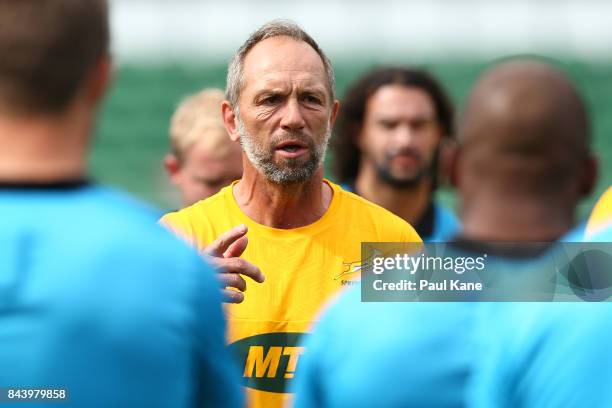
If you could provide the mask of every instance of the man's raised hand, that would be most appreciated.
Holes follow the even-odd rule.
[[[246,289],[246,282],[241,275],[247,276],[257,282],[261,283],[266,279],[258,267],[246,261],[240,257],[248,245],[248,238],[245,236],[248,230],[246,225],[239,225],[221,235],[205,249],[204,254],[208,262],[219,272],[218,277],[224,290],[222,290],[224,301],[230,303],[241,303],[244,299],[244,292]],[[238,291],[230,289],[235,287]]]

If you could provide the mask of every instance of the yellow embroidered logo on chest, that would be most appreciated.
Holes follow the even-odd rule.
[[[364,269],[372,265],[372,261],[376,256],[380,254],[380,251],[374,250],[370,256],[365,259],[361,261],[343,262],[343,267],[342,272],[335,276],[333,280],[337,280],[348,275],[360,272]]]

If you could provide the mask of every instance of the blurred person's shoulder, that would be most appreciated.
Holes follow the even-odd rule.
[[[434,222],[432,234],[428,237],[421,237],[427,242],[444,242],[450,240],[461,232],[461,222],[453,211],[449,208],[434,201]]]
[[[79,198],[75,197],[67,208],[62,223],[64,227],[63,235],[73,237],[75,246],[83,252],[88,248],[101,254],[113,255],[126,261],[145,263],[154,266],[156,262],[167,260],[171,270],[177,270],[183,267],[193,268],[193,263],[202,264],[195,252],[157,223],[162,211],[119,190],[102,186],[90,186]],[[151,268],[147,273],[153,270],[163,268]]]
[[[490,303],[485,306],[487,311],[483,320],[486,330],[494,340],[483,362],[482,369],[475,378],[474,394],[481,406],[510,406],[501,397],[524,401],[529,405],[544,398],[550,402],[549,406],[560,406],[567,401],[574,398],[584,406],[608,406],[612,401],[612,392],[602,392],[604,385],[612,381],[612,370],[604,357],[612,340],[612,304],[608,301],[581,301],[577,297],[575,301]],[[580,223],[559,240],[560,248],[580,242],[584,224]],[[583,242],[605,242],[612,237],[612,229],[587,238]],[[520,387],[513,386],[519,381],[527,385]],[[591,290],[589,294],[596,294],[598,290]]]
[[[7,222],[0,232],[0,243],[7,247],[4,259],[10,266],[28,254],[38,254],[30,264],[32,282],[47,278],[64,284],[60,290],[43,287],[39,289],[50,296],[60,294],[65,304],[78,304],[83,301],[93,304],[104,304],[109,301],[115,304],[138,301],[148,304],[186,298],[190,286],[209,287],[211,293],[216,293],[211,274],[201,273],[208,268],[198,254],[166,230],[157,224],[158,210],[120,191],[96,185],[88,185],[79,188],[59,190],[44,189],[14,192],[1,201],[0,209],[7,218]],[[116,296],[123,291],[132,293],[126,297]]]
[[[468,377],[457,373],[470,373],[470,361],[476,358],[477,352],[472,328],[476,318],[475,310],[480,304],[467,302],[361,302],[361,288],[350,287],[330,303],[306,341],[306,350],[301,375],[305,376],[304,365],[314,373],[316,386],[332,399],[342,395],[348,406],[352,404],[360,406],[389,406],[398,405],[398,401],[414,401],[417,406],[430,406],[439,396],[440,389],[445,389],[444,399],[447,406],[455,406],[463,397],[462,386]],[[408,383],[397,380],[406,378],[412,378]],[[355,387],[355,384],[367,384],[367,387]],[[366,375],[362,367],[368,367]]]
[[[422,240],[412,226],[404,220],[384,208],[357,195],[345,189],[338,185],[326,180],[326,181],[332,188],[340,203],[343,219],[338,221],[346,223],[347,229],[354,229],[373,234],[377,237],[379,242],[422,242]]]
[[[217,300],[218,289],[212,275],[212,271],[199,254],[157,222],[161,214],[160,210],[123,192],[105,187],[98,187],[95,192],[97,196],[94,201],[98,207],[87,218],[96,218],[96,226],[89,232],[96,238],[92,241],[96,248],[91,248],[92,257],[91,270],[108,271],[105,280],[118,279],[126,290],[136,291],[129,302],[135,303],[136,299],[143,304],[159,303],[150,310],[161,308],[175,302],[194,303],[194,293],[204,294],[210,300]],[[118,284],[114,283],[105,286],[112,288]]]
[[[152,206],[140,201],[121,191],[87,182],[79,182],[64,186],[46,185],[42,184],[2,190],[2,209],[7,215],[7,221],[15,227],[25,227],[32,222],[41,229],[52,229],[61,227],[65,233],[79,228],[83,231],[82,240],[101,238],[106,229],[115,231],[115,239],[122,240],[122,232],[137,231],[155,228],[154,220],[161,213]],[[87,229],[95,229],[97,234],[86,234]]]

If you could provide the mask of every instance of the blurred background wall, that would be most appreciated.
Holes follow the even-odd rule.
[[[166,208],[177,207],[177,197],[167,181],[162,165],[162,157],[168,150],[168,123],[173,110],[185,95],[207,86],[225,87],[226,63],[248,35],[266,21],[276,18],[289,18],[298,23],[315,38],[329,55],[335,65],[339,96],[343,94],[347,84],[367,69],[380,64],[406,64],[428,68],[443,81],[455,102],[460,106],[477,75],[493,61],[515,54],[534,54],[548,58],[572,76],[587,99],[594,124],[594,149],[600,157],[601,173],[596,193],[580,207],[581,213],[588,211],[594,200],[612,180],[612,2],[602,0],[578,1],[561,0],[503,1],[469,0],[372,1],[358,0],[311,0],[307,2],[266,0],[251,1],[243,0],[210,1],[202,0],[111,0],[113,52],[117,66],[115,84],[104,106],[94,145],[91,172],[96,180],[122,187],[144,199]],[[439,193],[445,201],[454,204],[453,193],[446,189]]]

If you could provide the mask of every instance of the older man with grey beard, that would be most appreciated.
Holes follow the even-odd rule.
[[[206,200],[163,218],[161,222],[196,247],[218,255],[234,256],[242,252],[242,261],[257,265],[266,276],[265,282],[257,284],[243,279],[237,265],[237,273],[223,275],[222,279],[234,303],[227,305],[230,346],[241,362],[250,407],[280,407],[287,403],[286,387],[291,381],[304,349],[297,344],[300,336],[308,330],[320,307],[338,290],[351,284],[360,274],[361,242],[420,242],[420,238],[409,224],[386,210],[344,190],[323,178],[322,162],[338,108],[335,96],[333,71],[329,60],[311,36],[291,22],[275,21],[262,26],[240,47],[228,69],[226,99],[221,106],[226,128],[232,140],[242,144],[244,177]],[[219,244],[211,251],[207,246],[216,239]]]

